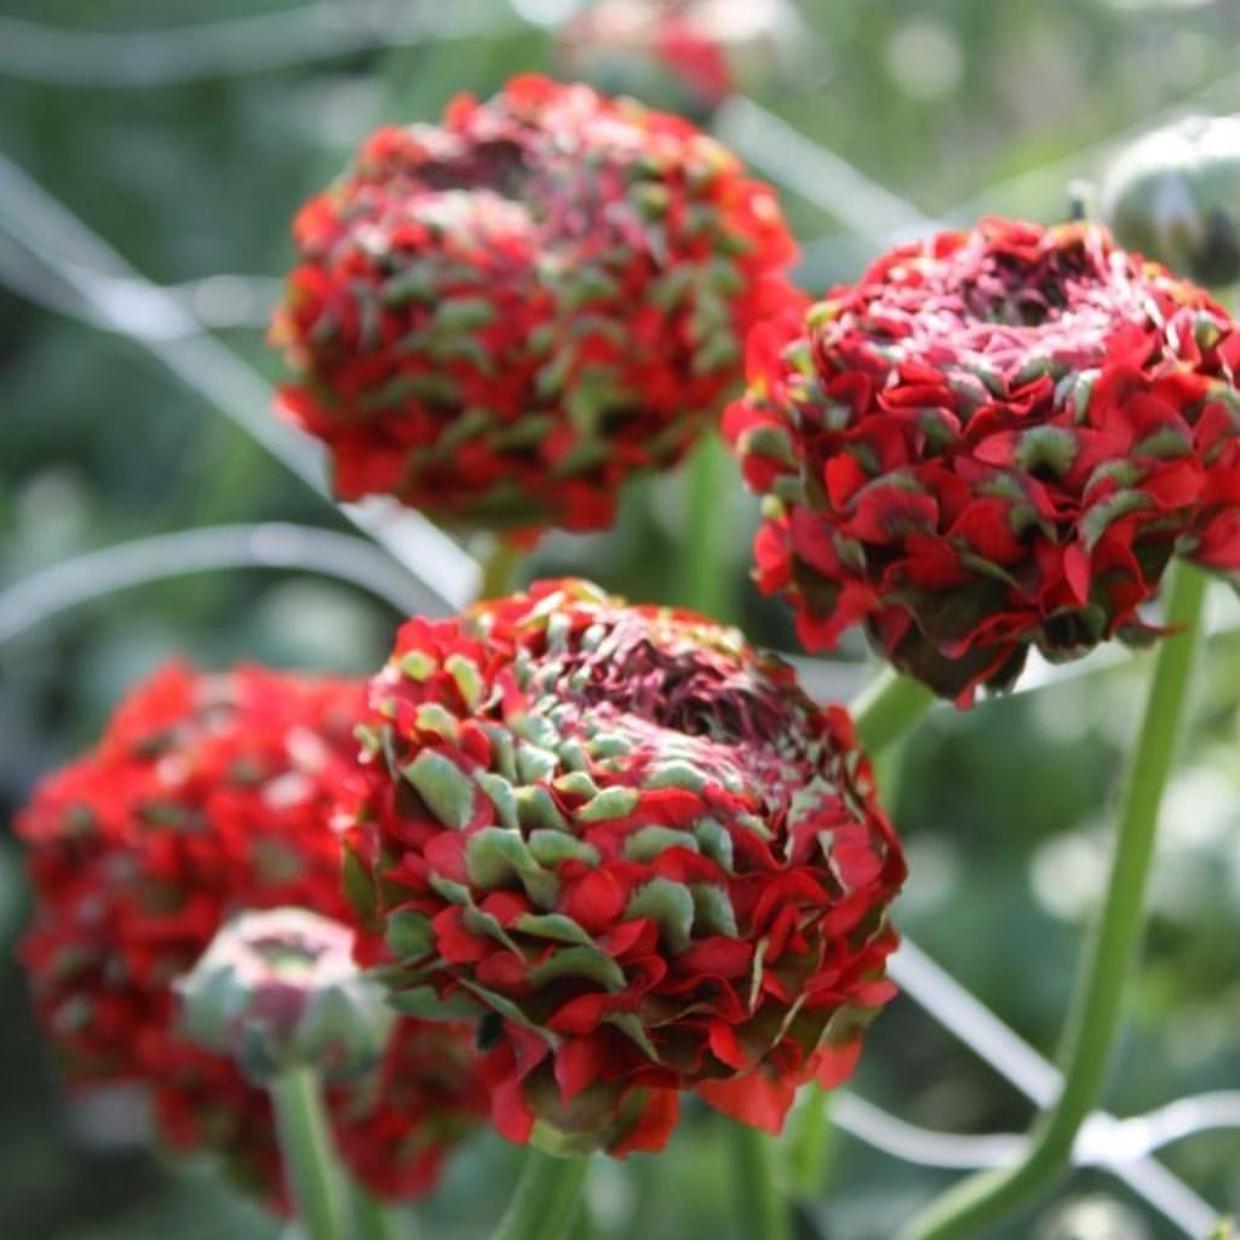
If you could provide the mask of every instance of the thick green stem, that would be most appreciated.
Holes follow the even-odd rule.
[[[813,1198],[820,1195],[831,1144],[832,1128],[829,1115],[831,1094],[812,1082],[806,1088],[808,1092],[798,1111],[793,1115],[787,1155],[787,1164],[794,1192],[801,1198]]]
[[[509,594],[514,590],[522,555],[521,549],[504,536],[496,536],[483,560],[483,575],[479,592],[479,599],[499,598]]]
[[[416,1240],[417,1229],[407,1209],[386,1205],[374,1197],[358,1184],[353,1183],[353,1215],[357,1240]]]
[[[682,592],[687,605],[697,611],[716,619],[728,619],[731,607],[727,575],[727,557],[730,535],[730,506],[733,479],[729,478],[730,460],[718,434],[708,431],[698,442],[688,463]]]
[[[933,693],[919,682],[886,669],[868,686],[850,707],[863,748],[872,758],[905,734],[928,712],[934,701]]]
[[[792,1223],[790,1210],[779,1181],[779,1172],[774,1141],[768,1134],[745,1125],[734,1124],[730,1127],[734,1153],[733,1161],[739,1220],[742,1235],[758,1240],[792,1240]]]
[[[585,1157],[558,1158],[531,1148],[527,1153],[524,1170],[513,1197],[491,1240],[562,1240],[577,1209],[589,1162]]]
[[[1179,631],[1163,639],[1157,654],[1137,744],[1129,764],[1119,806],[1117,833],[1107,890],[1099,922],[1084,953],[1075,1001],[1066,1028],[1063,1053],[1064,1083],[1058,1100],[1034,1125],[1029,1153],[1016,1166],[971,1177],[942,1196],[904,1231],[904,1240],[950,1240],[982,1237],[989,1226],[1030,1202],[1053,1183],[1070,1162],[1076,1136],[1101,1095],[1113,1046],[1122,1021],[1126,991],[1144,921],[1145,893],[1162,797],[1179,741],[1206,582],[1201,571],[1183,563],[1174,570],[1166,621]]]
[[[286,1068],[270,1085],[278,1136],[291,1196],[308,1240],[345,1240],[344,1201],[326,1113],[316,1072],[311,1067]]]

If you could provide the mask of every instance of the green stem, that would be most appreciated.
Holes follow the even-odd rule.
[[[589,1164],[587,1157],[558,1158],[531,1148],[527,1153],[524,1170],[513,1197],[491,1240],[562,1240],[576,1211]]]
[[[384,1204],[355,1182],[352,1191],[354,1220],[358,1240],[415,1240],[417,1231],[407,1210]]]
[[[863,748],[872,758],[906,733],[927,713],[934,701],[933,692],[919,682],[886,668],[863,692],[850,707]]]
[[[791,1215],[780,1184],[775,1143],[767,1133],[738,1123],[730,1125],[734,1156],[733,1160],[739,1219],[741,1223],[741,1234],[754,1240],[793,1240]]]
[[[833,1132],[829,1115],[831,1094],[812,1082],[807,1088],[808,1093],[798,1112],[794,1114],[787,1159],[789,1173],[795,1193],[801,1198],[815,1198],[821,1193]]]
[[[702,435],[688,463],[683,575],[683,593],[687,606],[714,619],[728,619],[731,603],[726,569],[730,529],[730,500],[733,490],[729,476],[730,458],[718,434],[712,431]]]
[[[479,594],[480,599],[500,598],[513,592],[523,552],[512,541],[502,536],[496,536],[483,560],[483,574]]]
[[[289,1181],[290,1192],[308,1240],[342,1240],[345,1235],[343,1200],[327,1117],[316,1072],[311,1067],[296,1066],[285,1069],[270,1085],[279,1143]]]
[[[1179,631],[1165,638],[1157,653],[1136,748],[1131,758],[1119,804],[1117,833],[1107,890],[1099,922],[1084,953],[1076,997],[1067,1024],[1063,1050],[1064,1082],[1058,1101],[1034,1124],[1029,1151],[1017,1166],[973,1176],[946,1193],[906,1229],[903,1240],[948,1240],[985,1235],[985,1229],[1050,1186],[1069,1164],[1077,1132],[1100,1098],[1116,1036],[1122,1022],[1126,991],[1143,927],[1145,895],[1161,801],[1178,746],[1205,589],[1202,571],[1182,563],[1174,571],[1167,608],[1167,623]]]

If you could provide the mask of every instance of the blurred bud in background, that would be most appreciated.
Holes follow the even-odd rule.
[[[178,984],[183,1032],[208,1050],[231,1054],[248,1077],[259,1082],[270,1080],[288,1067],[303,1066],[321,1070],[328,1079],[350,1078],[373,1066],[381,1056],[394,1019],[379,986],[362,973],[353,961],[353,931],[340,923],[302,909],[284,908],[240,914],[222,927],[194,968]]]
[[[1109,1196],[1100,1193],[1075,1198],[1052,1210],[1037,1234],[1038,1240],[1152,1240],[1153,1234],[1132,1208]]]
[[[1191,117],[1145,135],[1121,153],[1106,175],[1101,192],[1101,212],[1120,243],[1208,286],[1226,286],[1240,279],[1240,115],[1212,117]]]
[[[918,17],[901,23],[894,29],[886,44],[884,56],[887,72],[893,83],[907,98],[920,103],[934,103],[949,98],[959,90],[963,80],[965,68],[964,52],[958,37],[949,24],[931,19]]]
[[[762,93],[774,82],[807,77],[815,58],[812,38],[789,0],[601,0],[578,10],[560,29],[556,52],[559,69],[571,77],[584,78],[607,93],[632,95],[658,108],[685,113],[700,123],[706,120],[736,91]]]

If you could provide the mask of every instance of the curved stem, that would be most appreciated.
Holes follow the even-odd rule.
[[[507,1210],[490,1240],[562,1240],[577,1208],[589,1163],[586,1157],[558,1158],[531,1148],[527,1154],[522,1176]]]
[[[888,668],[878,675],[850,707],[862,746],[870,756],[874,757],[907,732],[928,712],[935,700],[932,691],[916,680],[903,676]]]
[[[732,481],[728,476],[729,456],[718,434],[712,431],[703,434],[693,451],[687,466],[683,581],[683,593],[688,607],[714,619],[727,619],[730,607],[726,566]]]
[[[772,1138],[763,1131],[737,1123],[731,1125],[738,1212],[742,1235],[762,1240],[792,1240],[792,1225],[791,1214],[779,1181],[776,1149]]]
[[[291,1196],[296,1205],[298,1215],[309,1240],[342,1240],[345,1235],[343,1200],[327,1117],[316,1072],[312,1068],[298,1066],[286,1069],[271,1082],[269,1089],[274,1109],[278,1136]]]
[[[518,571],[523,553],[511,540],[497,535],[483,561],[483,574],[479,592],[479,599],[494,599],[510,594],[514,590]]]
[[[1035,1124],[1028,1153],[1017,1166],[974,1176],[947,1192],[903,1232],[904,1240],[947,1240],[985,1235],[985,1229],[1047,1188],[1069,1164],[1077,1134],[1101,1094],[1110,1057],[1123,1014],[1126,991],[1144,921],[1145,893],[1162,797],[1179,741],[1205,588],[1202,571],[1182,563],[1174,571],[1167,609],[1167,623],[1178,631],[1164,639],[1157,654],[1137,744],[1128,768],[1119,808],[1115,848],[1101,918],[1084,954],[1076,998],[1068,1022],[1063,1051],[1064,1085],[1057,1101]]]

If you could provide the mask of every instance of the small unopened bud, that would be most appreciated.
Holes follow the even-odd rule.
[[[331,1081],[366,1072],[382,1054],[394,1019],[380,986],[361,971],[353,960],[354,933],[349,927],[303,909],[283,908],[239,914],[223,926],[192,970],[176,984],[181,1001],[181,1029],[186,1036],[210,1050],[232,1056],[249,1078],[265,1083],[290,1066],[313,1067]]]
[[[1209,286],[1225,286],[1240,279],[1240,116],[1191,117],[1147,134],[1122,152],[1107,174],[1102,187],[1102,214],[1119,243]]]

